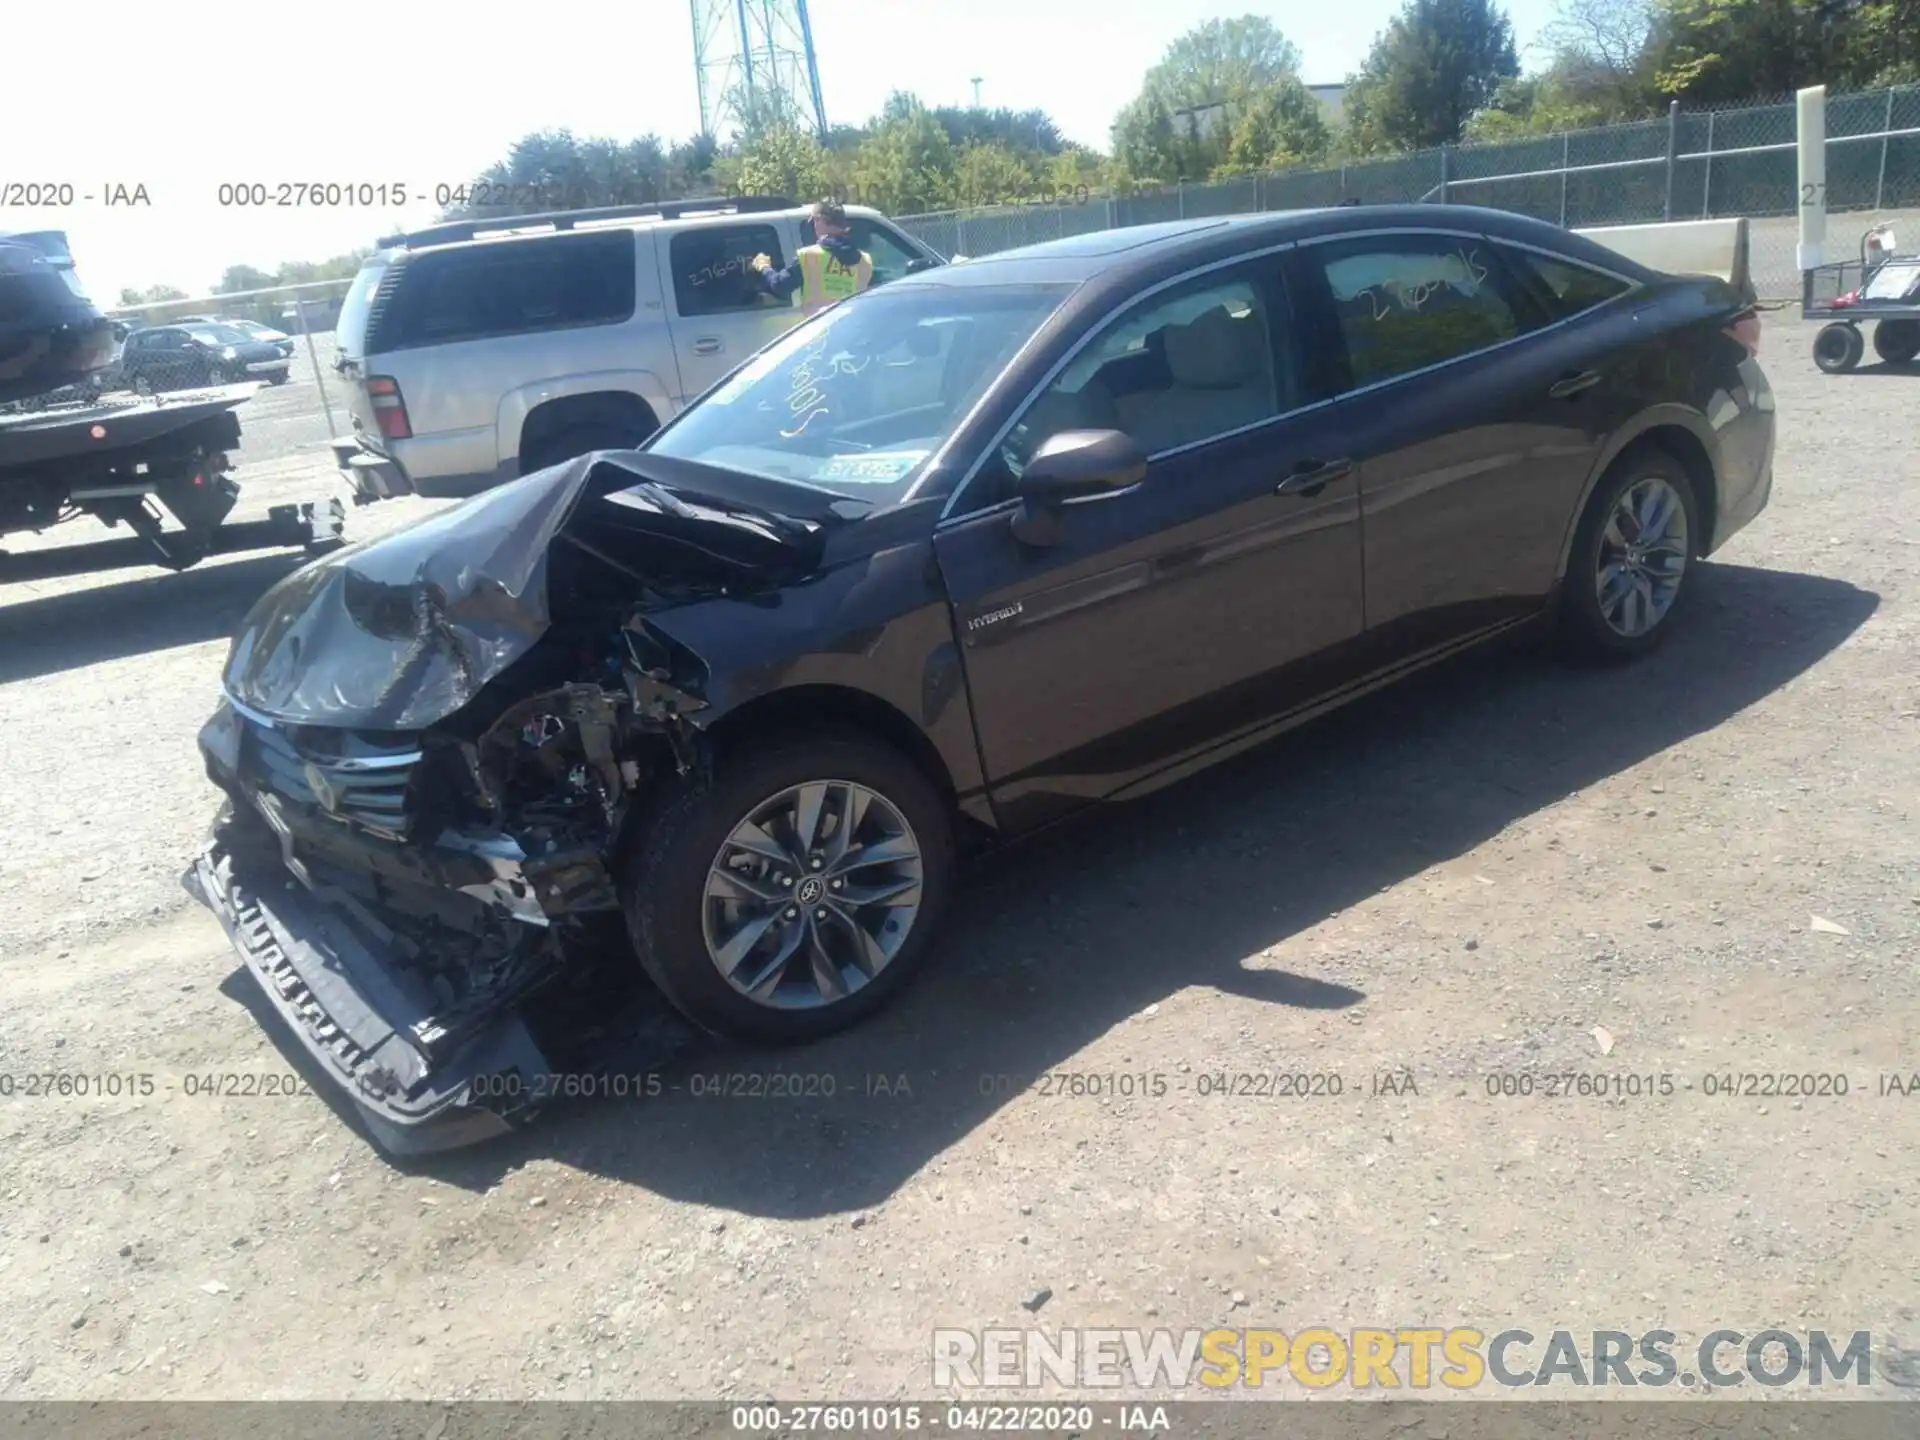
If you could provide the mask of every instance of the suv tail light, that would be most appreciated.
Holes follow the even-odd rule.
[[[1760,346],[1762,322],[1758,310],[1748,310],[1735,318],[1723,331],[1727,337],[1744,347],[1750,357],[1757,357]]]
[[[388,439],[411,439],[411,428],[404,400],[396,380],[385,376],[369,376],[365,382],[365,388],[370,400],[381,435]]]

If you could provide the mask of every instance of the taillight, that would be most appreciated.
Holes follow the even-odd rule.
[[[1743,346],[1750,357],[1757,357],[1761,340],[1761,319],[1758,311],[1746,311],[1723,329],[1723,333],[1730,339]]]
[[[388,376],[369,376],[365,382],[366,392],[370,400],[381,435],[389,439],[411,439],[411,430],[404,400],[396,381]]]

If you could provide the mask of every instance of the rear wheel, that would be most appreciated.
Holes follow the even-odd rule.
[[[1864,352],[1865,342],[1857,326],[1839,322],[1826,325],[1818,332],[1814,344],[1814,360],[1819,369],[1828,374],[1841,373],[1852,370],[1859,362]]]
[[[526,474],[560,464],[597,450],[620,450],[633,448],[645,436],[636,436],[630,431],[609,423],[594,422],[574,426],[539,441],[522,456],[522,473]]]
[[[1891,319],[1878,322],[1875,328],[1873,343],[1876,354],[1884,362],[1895,365],[1908,363],[1920,354],[1920,319]]]
[[[219,386],[227,384],[230,377],[229,372],[225,366],[218,364],[208,366],[207,373],[207,383],[211,386]]]
[[[923,963],[951,886],[953,843],[947,806],[916,766],[890,747],[854,734],[819,734],[759,745],[719,757],[712,785],[673,793],[641,824],[623,864],[620,888],[630,936],[647,974],[681,1013],[710,1032],[764,1044],[806,1041],[839,1031],[879,1009]]]
[[[1617,462],[1593,495],[1576,534],[1563,594],[1563,632],[1571,650],[1582,659],[1627,660],[1652,650],[1662,641],[1685,594],[1698,526],[1698,510],[1691,481],[1677,460],[1662,450],[1647,449]]]

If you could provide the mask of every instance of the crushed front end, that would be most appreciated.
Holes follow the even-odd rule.
[[[755,574],[779,575],[810,562],[804,545],[786,567],[765,565],[785,542],[753,526],[729,559],[724,538],[704,546],[670,588],[641,574],[671,569],[673,546],[658,550],[661,532],[700,522],[723,533],[738,520],[699,522],[628,474],[589,485],[592,456],[389,537],[303,568],[263,597],[233,643],[220,702],[198,737],[208,777],[226,795],[206,847],[184,876],[188,890],[214,913],[275,1011],[360,1112],[377,1143],[394,1153],[450,1148],[511,1129],[566,1092],[554,1079],[616,1065],[627,1076],[666,1063],[696,1037],[642,978],[624,928],[617,866],[634,810],[703,763],[697,728],[703,664],[651,627],[647,613]],[[625,483],[613,506],[592,507]]]
[[[189,889],[213,911],[279,1016],[358,1106],[378,1142],[396,1153],[470,1143],[532,1117],[560,1075],[590,1063],[596,1040],[620,1044],[627,1064],[664,1063],[691,1038],[683,1026],[633,988],[638,975],[625,950],[611,860],[629,807],[659,775],[613,753],[651,753],[672,764],[662,731],[615,693],[579,685],[510,706],[475,743],[456,734],[380,735],[280,724],[222,701],[199,735],[208,774],[229,796],[189,874]],[[621,1028],[594,1035],[579,1015],[626,1004]]]

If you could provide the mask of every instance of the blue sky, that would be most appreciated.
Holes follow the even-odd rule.
[[[221,182],[401,182],[416,191],[471,176],[528,130],[568,127],[583,135],[683,137],[697,129],[690,15],[684,0],[553,0],[499,10],[434,0],[346,10],[269,0],[95,0],[80,23],[68,8],[17,3],[5,23],[7,56],[0,91],[0,200],[9,182],[71,182],[77,195],[144,184],[152,204],[129,210],[81,202],[66,210],[0,208],[0,228],[65,228],[89,290],[109,304],[123,285],[173,284],[201,294],[230,262],[271,268],[286,259],[322,259],[430,217],[432,208],[247,211],[217,205]],[[1309,82],[1337,81],[1357,64],[1399,0],[1346,0],[1346,4],[1162,3],[1140,0],[813,0],[810,7],[829,121],[860,122],[895,88],[914,90],[930,103],[969,104],[977,74],[984,105],[1046,108],[1071,138],[1105,148],[1108,124],[1170,41],[1204,18],[1265,13],[1302,49]],[[1552,0],[1509,0],[1522,52],[1551,18]],[[49,63],[18,65],[16,56],[46,56]]]

